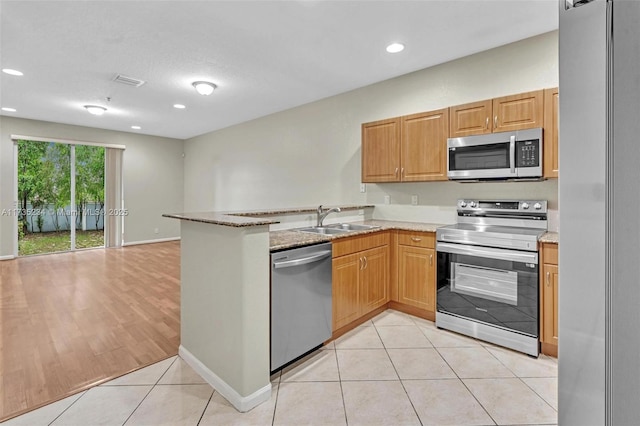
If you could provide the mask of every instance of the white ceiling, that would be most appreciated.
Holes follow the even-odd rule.
[[[334,95],[501,45],[553,30],[558,28],[558,0],[312,1],[18,1],[0,0],[0,68],[20,69],[25,75],[17,78],[0,72],[0,106],[16,108],[17,112],[2,112],[3,115],[132,132],[131,125],[141,125],[140,133],[184,139]],[[190,84],[197,80],[208,80],[219,86],[210,97],[198,95]],[[144,80],[147,84],[136,88],[111,81],[117,73]],[[100,117],[88,114],[82,107],[87,104],[104,105],[109,111]],[[404,43],[407,49],[397,54],[387,54],[384,47],[395,40]],[[188,106],[182,111],[172,107],[175,102]]]

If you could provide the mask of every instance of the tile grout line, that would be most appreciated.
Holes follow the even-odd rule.
[[[348,426],[349,422],[348,423],[348,418],[346,410],[346,404],[344,398],[344,393],[342,384],[342,380],[340,370],[340,366],[337,354],[337,347],[334,341],[334,354],[335,356],[338,375],[338,379],[340,387],[342,401],[345,419],[345,424]]]
[[[213,397],[216,392],[214,388],[213,391],[210,396],[196,424],[196,426],[199,426],[210,403]]]
[[[82,394],[61,412],[50,422],[49,421],[48,426],[50,426],[63,414],[85,395],[89,390],[85,390]]]
[[[374,327],[383,345],[383,347],[396,374],[404,392],[421,426],[424,424],[418,413],[408,393],[393,361],[388,351],[388,349],[379,333],[377,326],[376,327],[374,322]],[[427,341],[431,343],[426,336],[424,336]],[[414,326],[419,329],[415,324],[415,321]],[[420,330],[418,331],[424,335]]]
[[[281,369],[278,373],[278,384],[276,392],[276,398],[274,403],[274,407],[272,417],[271,425],[273,426],[275,423],[275,418],[277,407],[278,400],[279,396],[280,386],[282,383],[282,371]]]
[[[177,360],[180,357],[176,355],[174,359],[169,365],[167,368],[159,377],[146,394],[142,399],[136,406],[122,424],[123,426],[129,421],[132,416],[141,405],[142,404],[157,385],[160,380]]]
[[[529,389],[545,403],[557,413],[557,410],[544,398],[536,391],[526,383],[523,379],[523,377],[519,376],[516,372],[511,369],[496,356],[493,352],[485,348],[488,352],[506,368],[522,383]],[[546,377],[526,377],[529,378],[548,378]]]
[[[498,423],[488,411],[486,407],[481,403],[473,392],[469,388],[463,380],[459,375],[457,371],[452,367],[446,359],[440,352],[438,348],[434,346],[434,348],[438,354],[447,365],[451,369],[455,375],[457,379],[465,388],[474,399],[484,411],[493,422],[496,426]]]

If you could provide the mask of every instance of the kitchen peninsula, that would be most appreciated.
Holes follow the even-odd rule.
[[[315,212],[315,208],[308,208],[232,213],[227,214],[215,212],[168,214],[162,216],[181,220],[181,340],[179,355],[239,411],[247,411],[270,398],[271,392],[269,354],[270,317],[269,258],[270,246],[269,225],[279,224],[278,215]],[[374,206],[339,206],[343,211],[360,210]]]

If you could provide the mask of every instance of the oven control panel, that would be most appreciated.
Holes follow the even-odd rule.
[[[547,213],[547,200],[492,200],[470,199],[460,199],[457,203],[457,210],[459,214],[463,214],[493,213],[504,214],[511,213],[515,215],[521,214],[540,213]]]

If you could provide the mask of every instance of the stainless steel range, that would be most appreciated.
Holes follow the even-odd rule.
[[[539,272],[538,239],[547,229],[547,201],[483,200],[473,200],[463,199],[457,203],[458,224],[438,228],[436,246],[438,262],[437,277],[437,301],[436,326],[517,350],[537,357],[539,352]]]

